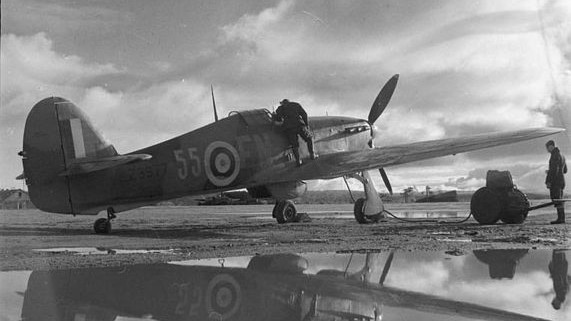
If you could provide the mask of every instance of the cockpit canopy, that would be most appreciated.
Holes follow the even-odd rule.
[[[240,118],[248,127],[255,126],[262,126],[267,125],[272,123],[272,116],[271,112],[267,109],[263,108],[264,109],[259,109],[239,111],[233,111],[229,113],[229,117],[236,116]]]

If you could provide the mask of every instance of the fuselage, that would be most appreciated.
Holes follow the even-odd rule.
[[[189,195],[198,195],[268,184],[257,173],[277,166],[295,169],[292,152],[282,128],[271,121],[271,116],[267,110],[252,110],[240,112],[233,112],[229,117],[161,143],[133,152],[133,154],[147,154],[153,156],[149,160],[131,163],[92,173],[70,177],[70,190],[74,214],[95,214],[111,206],[117,211],[133,208],[163,200]],[[371,138],[371,127],[365,120],[347,117],[310,117],[309,122],[314,135],[315,148],[320,155],[338,152],[364,149]],[[302,158],[308,158],[308,151],[305,143],[300,139],[300,153]]]

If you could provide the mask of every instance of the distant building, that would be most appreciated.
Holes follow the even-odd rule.
[[[416,196],[418,193],[418,192],[415,187],[409,187],[405,189],[404,189],[402,194],[404,199],[404,203],[407,203],[416,202]]]
[[[7,190],[0,190],[0,209],[31,209],[36,208],[31,201],[29,196],[27,192],[21,189],[17,189],[11,190],[5,189]]]

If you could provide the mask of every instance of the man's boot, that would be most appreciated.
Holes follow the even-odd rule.
[[[557,220],[549,222],[552,224],[564,224],[565,222],[565,215],[564,208],[560,207],[562,208],[557,208]]]
[[[302,161],[300,157],[299,150],[299,149],[294,147],[293,149],[292,147],[293,152],[296,162],[296,166],[299,167],[302,165]]]

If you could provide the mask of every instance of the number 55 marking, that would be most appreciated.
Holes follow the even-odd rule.
[[[189,164],[191,174],[195,177],[199,176],[201,172],[201,161],[199,157],[197,152],[197,148],[187,148],[187,154],[185,155],[184,151],[179,149],[173,151],[175,159],[178,164],[178,168],[177,172],[179,179],[183,180],[187,178],[189,174]]]

